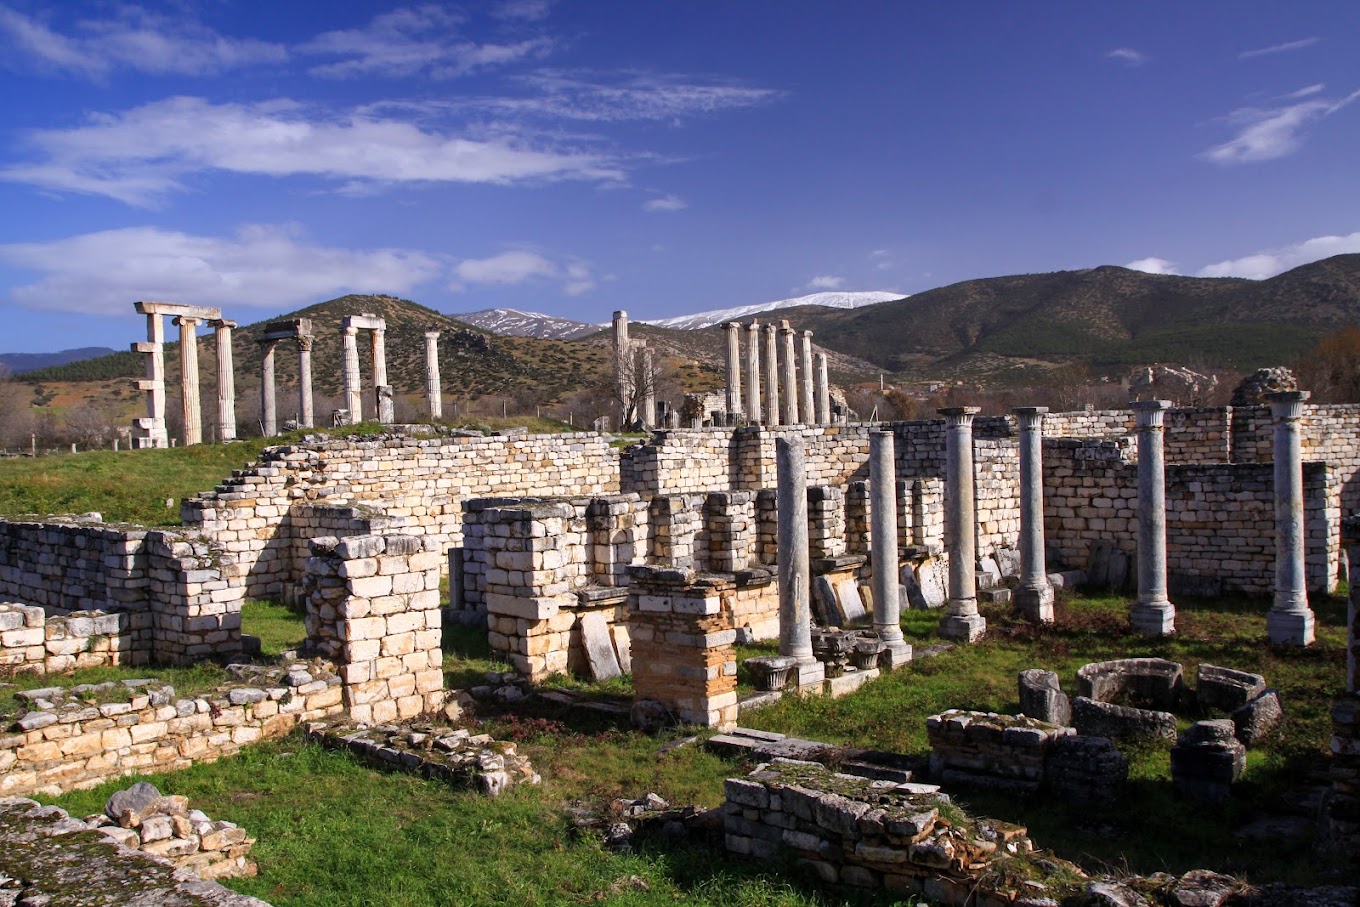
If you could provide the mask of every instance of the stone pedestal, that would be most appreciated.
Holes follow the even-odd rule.
[[[946,544],[949,554],[947,615],[940,624],[941,636],[963,642],[973,642],[985,633],[986,623],[977,608],[975,485],[972,426],[974,416],[981,410],[977,407],[952,407],[938,410],[946,419]]]
[[[817,663],[812,650],[810,604],[810,565],[808,543],[808,511],[805,460],[803,441],[798,437],[776,439],[777,478],[777,556],[780,608],[780,654],[795,657],[800,665],[813,665]]]
[[[440,331],[429,331],[424,334],[426,358],[425,392],[429,416],[432,421],[442,420],[442,392],[438,356],[438,340],[440,336]]]
[[[762,396],[761,392],[760,327],[754,320],[747,328],[747,343],[748,347],[747,366],[747,419],[750,424],[760,424],[763,420]]]
[[[726,344],[726,403],[729,423],[734,424],[741,414],[742,407],[741,359],[740,355],[741,327],[736,321],[723,324]]]
[[[812,331],[804,330],[798,333],[800,358],[799,367],[799,389],[800,393],[799,410],[803,422],[810,424],[816,423],[813,366],[813,354]]]
[[[215,331],[217,366],[218,430],[217,441],[235,440],[237,431],[235,408],[234,369],[232,341],[232,331],[238,325],[234,321],[219,319],[212,322]]]
[[[181,359],[181,390],[184,442],[185,446],[202,444],[202,423],[199,384],[198,352],[196,330],[199,319],[187,316],[177,316],[173,321],[179,328],[179,336]]]
[[[1270,643],[1281,645],[1308,646],[1314,641],[1314,616],[1309,606],[1306,585],[1304,500],[1300,422],[1304,403],[1310,394],[1306,390],[1268,394],[1274,421],[1274,462],[1276,561],[1274,601],[1266,619]]]
[[[1054,591],[1046,576],[1042,460],[1042,426],[1047,407],[1023,407],[1014,410],[1020,430],[1020,534],[1021,580],[1015,592],[1016,608],[1028,618],[1040,622],[1052,622],[1054,618]]]
[[[814,376],[815,388],[815,419],[817,424],[829,424],[831,420],[831,408],[830,401],[827,354],[818,351],[815,356],[815,372]]]
[[[1150,635],[1168,635],[1174,632],[1175,607],[1167,598],[1166,557],[1164,434],[1163,419],[1165,410],[1171,407],[1170,401],[1152,400],[1131,403],[1137,418],[1138,471],[1138,598],[1131,610],[1131,621],[1137,631]]]
[[[764,341],[765,401],[766,424],[771,425],[783,424],[780,402],[777,327],[773,324],[763,325]]]
[[[897,514],[894,439],[892,432],[872,432],[870,440],[871,545],[871,560],[873,584],[873,626],[886,647],[880,661],[890,667],[897,667],[911,661],[912,647],[905,642],[900,623],[901,594],[899,589]]]

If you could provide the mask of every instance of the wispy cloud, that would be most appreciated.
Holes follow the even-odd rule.
[[[135,205],[153,204],[170,192],[184,190],[189,175],[216,171],[279,177],[302,175],[366,186],[418,182],[508,184],[569,179],[616,181],[623,178],[617,163],[597,153],[509,136],[473,138],[400,120],[349,113],[331,114],[288,101],[253,104],[214,104],[201,98],[177,97],[118,113],[93,115],[86,124],[69,129],[35,131],[26,137],[40,159],[0,169],[0,178],[62,191],[104,195]]]
[[[283,45],[256,40],[231,38],[184,17],[169,18],[135,6],[122,8],[116,17],[104,19],[85,19],[76,23],[73,31],[65,33],[5,5],[0,5],[0,49],[7,49],[11,65],[22,62],[48,72],[68,73],[91,79],[103,79],[115,71],[124,70],[160,75],[210,75],[259,63],[280,63],[289,55]]]
[[[688,207],[688,203],[684,199],[672,194],[669,194],[647,200],[642,206],[645,211],[654,212],[672,212],[682,210]]]
[[[890,270],[896,267],[898,263],[893,258],[889,249],[875,249],[868,254],[875,270],[885,271]]]
[[[553,0],[505,0],[492,8],[489,13],[495,18],[509,20],[537,21],[547,17],[551,10]]]
[[[1152,274],[1166,275],[1179,273],[1175,263],[1159,257],[1149,257],[1127,263],[1124,267]]]
[[[1107,59],[1114,60],[1130,67],[1138,67],[1148,62],[1148,56],[1137,50],[1125,46],[1108,51],[1105,55]]]
[[[454,269],[456,280],[449,287],[455,291],[465,290],[468,284],[497,285],[515,285],[537,282],[558,282],[567,295],[579,295],[595,288],[596,280],[589,265],[580,259],[555,259],[533,249],[516,249],[483,259],[466,259],[458,263]]]
[[[831,291],[841,289],[846,283],[846,279],[840,276],[828,275],[816,275],[806,284],[806,289],[817,291]]]
[[[298,46],[298,52],[307,55],[338,58],[331,62],[316,65],[308,71],[313,75],[330,78],[383,77],[407,77],[421,74],[438,79],[455,77],[483,68],[502,65],[548,53],[553,43],[547,36],[538,36],[511,43],[480,43],[463,38],[459,33],[462,17],[440,6],[427,5],[400,9],[379,15],[363,28],[328,31]]]
[[[1338,112],[1360,97],[1360,90],[1337,100],[1320,98],[1268,109],[1251,107],[1239,108],[1225,118],[1238,132],[1233,139],[1202,152],[1200,157],[1213,163],[1230,164],[1270,160],[1286,156],[1298,150],[1303,144],[1302,132],[1306,126]]]
[[[1306,263],[1340,254],[1360,253],[1360,231],[1345,235],[1329,235],[1312,238],[1276,249],[1262,251],[1240,258],[1218,262],[1202,268],[1197,274],[1202,277],[1243,277],[1255,279],[1264,279]]]
[[[346,292],[404,293],[439,276],[445,267],[436,257],[422,251],[401,249],[346,249],[307,243],[294,226],[258,225],[244,227],[231,237],[198,236],[151,227],[138,227],[89,233],[49,242],[0,245],[0,260],[15,268],[40,272],[38,281],[14,288],[9,295],[14,302],[35,309],[73,311],[100,314],[127,314],[132,300],[162,298],[209,306],[256,306],[278,310]]]
[[[1282,96],[1281,100],[1294,100],[1312,96],[1320,93],[1325,90],[1325,83],[1315,83]]]
[[[1319,37],[1315,36],[1261,48],[1244,51],[1239,54],[1239,59],[1246,59],[1289,52],[1312,46],[1320,41]]]
[[[727,110],[752,107],[773,101],[783,94],[776,90],[739,84],[732,81],[670,73],[653,73],[634,70],[612,73],[553,70],[540,70],[514,79],[523,92],[517,96],[480,97],[457,101],[458,105],[503,115],[534,116],[594,122],[653,121],[678,121]]]

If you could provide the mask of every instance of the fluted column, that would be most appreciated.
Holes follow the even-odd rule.
[[[945,534],[949,557],[947,616],[941,621],[940,632],[943,637],[971,643],[984,634],[987,622],[978,612],[976,593],[976,538],[975,483],[972,424],[979,407],[953,407],[939,410],[946,418],[946,483]]]
[[[371,343],[377,415],[380,422],[387,424],[394,421],[392,390],[388,383],[385,355],[385,328],[374,328],[371,332]]]
[[[1015,593],[1016,608],[1029,619],[1045,623],[1054,621],[1054,593],[1046,572],[1042,454],[1042,426],[1047,407],[1021,407],[1014,410],[1019,427],[1020,483],[1020,538],[1021,578]]]
[[[888,667],[898,667],[912,660],[912,648],[905,641],[901,628],[901,592],[899,584],[898,530],[894,437],[890,431],[875,431],[870,434],[871,558],[873,585],[873,626],[884,645]]]
[[[343,329],[344,369],[344,377],[346,406],[350,413],[351,424],[363,422],[359,359],[357,341],[358,327],[348,326]]]
[[[814,380],[815,388],[816,423],[821,424],[828,424],[832,421],[830,400],[827,355],[823,352],[819,352],[814,355],[816,364]]]
[[[742,408],[742,390],[740,348],[741,344],[741,326],[736,322],[724,323],[726,346],[726,399],[729,424],[734,424],[739,418]]]
[[[1300,420],[1309,392],[1293,391],[1268,394],[1274,421],[1274,465],[1276,560],[1274,601],[1268,615],[1267,625],[1270,642],[1279,645],[1308,646],[1315,640],[1314,617],[1309,605],[1306,587],[1304,498]]]
[[[772,425],[784,424],[782,418],[783,413],[780,405],[779,368],[777,326],[773,324],[763,325],[764,339],[765,402],[766,406],[767,424]]]
[[[796,370],[795,333],[787,321],[783,321],[780,326],[779,333],[781,341],[781,370],[783,410],[782,420],[784,424],[795,425],[799,423],[799,395]]]
[[[296,337],[299,356],[299,421],[301,427],[310,428],[315,426],[314,399],[312,381],[312,365],[311,365],[314,336],[310,334],[300,334]]]
[[[222,319],[212,322],[215,331],[217,366],[218,428],[218,441],[235,440],[237,433],[235,406],[234,369],[232,342],[232,331],[237,326],[235,321]]]
[[[752,424],[760,424],[763,420],[761,386],[761,340],[760,325],[753,321],[747,328],[748,353],[747,410],[747,421]]]
[[[184,441],[184,446],[202,444],[202,425],[196,328],[201,319],[187,316],[176,316],[173,321],[179,328],[182,409]]]
[[[1131,620],[1135,630],[1150,635],[1168,635],[1174,633],[1175,606],[1168,600],[1167,583],[1165,506],[1164,413],[1171,405],[1169,400],[1151,400],[1131,403],[1137,418],[1138,469],[1138,597],[1131,610]]]
[[[261,340],[260,344],[261,350],[261,414],[262,434],[267,438],[278,434],[277,419],[274,355],[278,340]]]
[[[426,358],[425,391],[429,415],[432,421],[442,420],[442,391],[438,357],[438,342],[441,332],[433,330],[424,333]]]
[[[802,330],[798,335],[800,342],[799,382],[800,394],[799,411],[803,422],[810,424],[816,423],[815,411],[812,330]]]

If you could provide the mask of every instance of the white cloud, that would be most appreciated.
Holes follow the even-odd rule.
[[[501,19],[512,20],[537,21],[547,17],[550,13],[552,4],[551,0],[504,0],[497,6],[492,8],[490,12],[493,17]]]
[[[1117,61],[1131,67],[1135,67],[1140,66],[1147,62],[1149,58],[1141,52],[1131,48],[1121,47],[1112,50],[1106,53],[1106,58]]]
[[[449,287],[456,291],[465,290],[467,284],[512,285],[534,282],[560,282],[564,292],[573,296],[587,292],[597,285],[588,263],[575,259],[556,261],[539,252],[527,249],[506,251],[484,259],[466,259],[458,263],[454,269],[457,280]]]
[[[869,252],[869,257],[873,264],[875,270],[884,271],[894,269],[898,263],[892,258],[889,250],[885,249],[877,249]]]
[[[677,195],[670,194],[650,199],[643,204],[643,210],[651,212],[670,212],[682,210],[688,207],[688,203]]]
[[[1317,83],[1305,87],[1280,97],[1285,100],[1293,100],[1311,96],[1320,93],[1325,90],[1325,83]]]
[[[840,276],[826,275],[816,275],[806,285],[806,289],[827,291],[840,289],[846,284],[846,279]]]
[[[1356,91],[1336,101],[1321,98],[1270,109],[1242,108],[1232,112],[1226,119],[1237,129],[1237,135],[1232,140],[1202,152],[1200,157],[1213,163],[1231,164],[1269,160],[1287,156],[1302,147],[1302,131],[1308,125],[1332,115],[1360,98],[1360,91]]]
[[[411,8],[403,8],[378,15],[364,28],[328,31],[299,46],[297,50],[303,54],[339,58],[334,62],[317,65],[308,70],[314,75],[331,78],[384,77],[407,77],[422,73],[436,79],[456,77],[484,67],[507,64],[524,58],[543,55],[551,48],[551,41],[545,37],[536,37],[509,44],[479,44],[459,36],[460,16],[439,6],[427,5]]]
[[[200,98],[176,97],[117,113],[92,115],[84,126],[31,132],[26,141],[43,155],[39,161],[0,168],[0,178],[66,191],[104,195],[135,205],[152,204],[169,192],[186,188],[184,180],[190,174],[218,171],[279,177],[302,175],[350,182],[349,188],[395,183],[440,182],[505,184],[568,179],[615,181],[623,178],[618,164],[596,153],[535,143],[508,135],[485,138],[470,138],[422,127],[411,122],[356,113],[327,114],[286,100],[253,104],[215,104]]]
[[[541,70],[515,80],[531,93],[516,97],[483,97],[454,102],[458,105],[505,115],[538,116],[593,122],[652,121],[679,121],[691,117],[768,103],[782,95],[778,91],[711,79],[705,80],[683,74],[630,71],[609,74],[558,70]]]
[[[289,56],[282,45],[251,39],[237,39],[220,34],[203,25],[186,19],[162,16],[135,6],[123,7],[115,18],[82,20],[76,24],[75,34],[64,34],[9,7],[0,4],[0,37],[17,58],[26,59],[44,70],[71,73],[98,80],[117,70],[129,70],[159,75],[209,75],[249,65],[282,62]]]
[[[133,300],[160,299],[230,309],[251,306],[277,309],[310,303],[346,292],[404,293],[437,277],[444,268],[438,259],[422,251],[398,249],[348,249],[308,244],[292,226],[252,225],[227,238],[198,236],[149,226],[95,232],[47,242],[0,245],[0,260],[15,268],[36,271],[42,275],[36,282],[16,287],[9,293],[13,302],[36,309],[105,314],[130,314]]]
[[[1315,36],[1283,43],[1262,48],[1244,51],[1239,54],[1239,60],[1288,52],[1308,47],[1319,42],[1320,38]]]
[[[1258,252],[1241,258],[1223,261],[1203,267],[1197,274],[1202,277],[1244,277],[1254,279],[1264,279],[1306,263],[1340,254],[1360,253],[1360,231],[1345,235],[1331,235],[1312,238],[1277,249]]]
[[[1152,274],[1179,274],[1175,263],[1165,259],[1156,257],[1149,257],[1127,263],[1124,267]]]

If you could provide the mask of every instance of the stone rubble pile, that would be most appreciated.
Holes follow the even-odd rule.
[[[189,809],[187,797],[180,796],[163,796],[156,787],[146,782],[138,782],[126,790],[115,793],[107,801],[104,812],[85,818],[85,824],[123,846],[169,860],[175,867],[194,871],[202,879],[215,879],[256,875],[258,866],[248,857],[255,840],[232,822],[212,820],[200,810]]]

